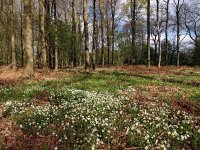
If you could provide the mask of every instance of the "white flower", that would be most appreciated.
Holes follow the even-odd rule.
[[[134,124],[131,126],[131,130],[135,130],[135,126]]]
[[[148,150],[149,148],[148,144],[145,148],[145,150]]]
[[[198,129],[199,134],[200,133],[200,129]]]
[[[145,139],[146,141],[149,137],[148,133],[145,137]]]
[[[178,116],[180,113],[179,109],[177,112]]]
[[[177,134],[176,129],[172,134],[173,138],[174,137],[178,136],[178,132]]]
[[[13,103],[11,101],[7,101],[6,104],[8,106],[9,106]]]
[[[58,150],[58,147],[54,147],[54,150]]]
[[[127,135],[129,131],[129,126],[126,131],[126,135]]]
[[[185,138],[184,135],[181,135],[181,139],[183,142]]]
[[[136,130],[138,134],[141,134],[141,131],[138,129]]]
[[[168,142],[167,147],[170,148],[170,144]]]

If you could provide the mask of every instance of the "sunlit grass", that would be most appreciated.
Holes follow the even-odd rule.
[[[110,148],[117,149],[131,147],[135,147],[141,149],[151,149],[156,147],[158,149],[180,149],[189,147],[197,150],[200,146],[200,127],[198,123],[197,118],[183,111],[178,110],[170,106],[170,100],[182,100],[183,96],[194,102],[198,102],[199,98],[199,87],[177,82],[170,82],[163,80],[163,76],[157,75],[133,75],[123,72],[114,71],[110,73],[100,73],[82,74],[61,79],[37,82],[35,81],[19,84],[13,87],[2,87],[0,90],[0,104],[3,108],[3,117],[13,119],[25,134],[29,134],[37,136],[45,136],[49,135],[58,141],[58,145],[54,146],[62,149],[66,148],[81,149],[104,148],[109,145]],[[142,96],[147,97],[149,93],[145,91],[147,86],[154,87],[159,87],[166,86],[176,88],[175,92],[157,92],[157,97],[156,101],[147,101],[141,102],[135,99],[136,94],[140,93]],[[180,80],[179,76],[169,77],[175,80]],[[48,143],[43,146],[48,148]]]

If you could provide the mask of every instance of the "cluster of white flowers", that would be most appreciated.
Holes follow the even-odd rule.
[[[198,122],[196,118],[183,111],[173,109],[168,105],[164,103],[160,106],[160,104],[152,103],[151,104],[147,103],[143,103],[142,105],[138,103],[139,111],[136,116],[136,117],[131,120],[130,123],[130,127],[128,128],[132,129],[128,131],[131,133],[125,133],[131,135],[136,138],[139,134],[141,140],[141,142],[143,138],[143,144],[144,142],[146,146],[145,149],[157,148],[158,149],[170,149],[170,147],[176,147],[178,142],[183,144],[177,146],[184,146],[184,142],[187,142],[189,138],[193,137],[193,131],[195,122]],[[200,134],[198,134],[199,138],[200,140]],[[195,128],[200,128],[200,126],[199,126]]]
[[[115,133],[124,132],[128,143],[135,143],[131,146],[137,146],[137,144],[144,149],[152,149],[153,147],[159,149],[169,149],[172,147],[176,147],[175,143],[183,143],[192,137],[193,131],[193,125],[196,121],[196,118],[191,116],[186,112],[174,110],[168,105],[164,103],[161,105],[156,103],[140,102],[132,100],[132,95],[136,92],[135,88],[130,86],[124,90],[119,90],[119,93],[112,94],[105,91],[102,92],[88,91],[77,89],[72,89],[64,85],[62,88],[54,91],[52,90],[48,95],[48,101],[41,105],[36,103],[37,99],[29,100],[24,100],[23,102],[15,101],[7,101],[3,106],[5,112],[10,111],[10,113],[19,116],[16,121],[21,129],[30,133],[37,135],[46,134],[50,134],[56,138],[60,144],[64,143],[81,145],[86,143],[92,147],[97,147],[106,143],[112,143],[113,139],[117,139]],[[198,124],[195,128],[195,130],[200,137],[200,127]],[[33,89],[25,92],[26,93],[32,92],[34,90],[38,91],[37,89]],[[132,141],[140,139],[140,142],[136,143]],[[46,89],[40,87],[36,87],[41,89],[41,91]]]

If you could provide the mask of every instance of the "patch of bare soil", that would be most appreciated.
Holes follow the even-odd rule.
[[[160,67],[160,69],[159,70],[157,66],[153,66],[149,67],[143,65],[139,65],[135,66],[130,65],[128,66],[121,66],[109,67],[117,70],[119,70],[131,73],[132,74],[139,74],[148,75],[150,74],[154,75],[152,74],[169,75],[188,75],[192,76],[192,75],[196,76],[198,75],[194,74],[195,71],[200,69],[199,67],[195,67],[181,66],[177,68],[176,66],[166,66]]]
[[[138,87],[137,91],[135,95],[135,99],[139,101],[140,102],[154,102],[162,104],[163,102],[167,102],[171,99],[173,99],[176,95],[176,93],[180,90],[176,87],[164,86],[160,86],[160,87],[152,85],[153,86],[142,86]]]
[[[1,119],[0,122],[0,131],[1,141],[2,145],[1,145],[3,149],[11,149],[15,148],[12,146],[17,144],[17,143],[16,139],[17,135],[21,135],[22,134],[19,129],[18,129],[13,126],[13,122],[12,121],[8,121],[4,119]]]
[[[187,100],[182,100],[178,101],[173,101],[173,106],[178,109],[181,109],[200,118],[200,102],[196,102],[195,104]]]
[[[159,69],[155,66],[148,67],[143,65],[139,65],[137,66],[106,66],[103,68],[97,68],[96,72],[104,72],[117,70],[122,71],[129,73],[133,75],[140,75],[145,76],[157,74],[162,75],[174,75],[172,74],[179,75],[192,75],[195,70],[199,70],[200,72],[200,69],[198,68],[184,66],[177,68],[176,66],[162,67]],[[18,83],[22,82],[21,78],[23,71],[21,68],[16,71],[14,71],[8,66],[4,66],[0,67],[0,86],[12,86]],[[45,80],[53,80],[61,77],[65,77],[71,75],[69,74],[73,74],[83,71],[81,72],[85,71],[81,68],[77,68],[74,72],[73,69],[65,70],[63,70],[56,72],[52,70],[48,70],[44,71],[40,69],[35,69],[34,78],[36,81]],[[200,85],[199,81],[198,83],[195,82],[190,84],[200,86],[199,83]],[[198,74],[194,74],[195,76]]]
[[[188,100],[183,91],[181,91],[181,89],[177,87],[165,86],[159,86],[161,87],[155,86],[141,86],[143,87],[139,87],[135,96],[135,99],[139,101],[140,102],[154,102],[162,104],[164,102],[166,102],[173,107],[173,108],[182,110],[186,112],[195,116],[200,117],[200,102],[196,102],[194,103]],[[181,97],[177,97],[177,93],[179,96]]]
[[[54,137],[50,136],[46,136],[38,135],[37,136],[31,135],[25,135],[18,126],[17,128],[15,124],[12,120],[7,121],[9,120],[1,118],[0,119],[0,149],[7,150],[38,150],[46,148],[53,150],[54,148],[53,146],[57,145],[56,141],[57,141]]]
[[[178,83],[183,84],[190,86],[199,87],[200,85],[200,81],[189,81],[181,80],[171,79],[167,79],[163,78],[162,80],[166,82],[174,83]]]
[[[21,78],[23,71],[23,69],[19,69],[16,71],[14,71],[7,66],[4,66],[0,68],[0,86],[13,86],[17,84],[22,82]],[[38,81],[45,80],[54,80],[62,77],[66,77],[72,74],[73,73],[67,72],[60,71],[56,72],[52,70],[48,70],[44,71],[39,69],[35,69],[34,76],[34,80]]]

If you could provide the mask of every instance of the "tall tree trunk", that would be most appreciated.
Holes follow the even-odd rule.
[[[161,64],[161,60],[162,52],[161,45],[160,32],[160,11],[159,13],[160,9],[159,4],[159,0],[157,0],[157,23],[158,37],[158,41],[159,53],[158,64],[158,68],[160,68]]]
[[[109,5],[106,6],[106,32],[107,42],[107,46],[108,60],[108,66],[110,63],[110,18]],[[109,3],[109,0],[107,0],[107,5]]]
[[[81,20],[81,15],[79,15],[78,20],[78,27],[79,41],[79,54],[80,52],[79,59],[79,64],[81,67],[82,63],[82,53],[83,55],[82,47],[82,43],[83,37],[82,39],[82,34],[81,27],[82,29]]]
[[[101,39],[100,34],[100,22],[101,21],[97,20],[97,23],[96,30],[97,28],[96,33],[97,31],[96,38],[96,64],[100,64],[99,55],[100,57],[100,46],[101,48],[100,43]]]
[[[41,58],[42,67],[43,69],[47,67],[46,64],[46,51],[45,38],[44,23],[44,11],[43,6],[44,8],[43,3],[44,5],[44,0],[39,0],[39,49],[41,56],[40,60]]]
[[[147,5],[147,41],[148,55],[148,67],[150,67],[151,63],[151,58],[150,43],[150,33],[151,35],[150,30],[150,0],[148,0]]]
[[[32,39],[32,18],[31,20],[32,14],[32,7],[31,9],[32,4],[32,0],[24,0],[24,47],[26,58],[25,65],[23,73],[22,78],[30,78],[32,77],[34,73],[33,68],[33,56],[32,41],[33,37]]]
[[[114,63],[114,52],[115,38],[115,15],[116,11],[115,13],[116,9],[116,6],[117,0],[111,0],[111,6],[112,20],[112,59],[111,57],[112,61],[111,59],[112,63],[113,66]]]
[[[20,33],[21,31],[20,36],[21,36],[20,38],[21,42],[20,40],[21,44],[21,65],[23,68],[24,64],[24,59],[25,59],[24,55],[24,51],[23,38],[23,0],[20,0],[21,8],[20,16],[21,18],[20,17],[21,21]]]
[[[76,63],[76,0],[72,0],[72,31],[71,46],[71,51],[72,49],[71,56],[71,64],[73,68]]]
[[[179,0],[178,0],[178,4],[176,6],[176,17],[177,31],[177,44],[176,48],[177,52],[177,67],[179,67],[179,61],[180,63],[179,57],[180,53],[179,55],[179,49],[180,45],[179,47],[180,41],[180,18],[179,14],[180,16],[179,11]]]
[[[101,17],[101,45],[102,43],[101,50],[101,65],[104,66],[104,11],[103,4],[104,6],[103,2],[105,2],[103,0],[99,0],[100,15]]]
[[[57,71],[58,71],[58,47],[57,38],[58,40],[57,33],[57,5],[56,0],[53,0],[54,17],[55,21],[54,19],[55,33],[55,39],[54,44],[55,48],[54,46],[55,50],[54,48],[55,62],[55,66],[54,70]]]
[[[52,57],[51,50],[52,44],[51,39],[51,35],[50,31],[51,27],[51,23],[50,8],[50,2],[49,0],[45,0],[45,22],[46,26],[45,24],[46,29],[45,29],[47,33],[45,37],[46,37],[46,44],[47,56],[48,64],[49,68],[52,68]]]
[[[15,72],[17,70],[16,57],[15,41],[15,37],[14,24],[14,1],[12,0],[10,0],[10,11],[11,23],[10,27],[11,25],[10,31],[11,29],[11,47],[12,53],[11,51],[12,55],[12,68]]]
[[[10,24],[11,18],[10,19],[9,9],[6,9],[6,24],[5,29],[6,27],[6,34],[7,32],[6,37],[6,49],[5,56],[6,64],[8,65],[10,62],[10,56],[9,52],[11,48],[10,45],[10,38],[11,40],[10,34],[11,36],[10,31],[11,33],[10,29],[11,29],[9,25],[7,24]],[[9,1],[5,1],[5,7],[8,8],[9,8]]]
[[[89,72],[90,63],[89,56],[90,58],[89,53],[89,39],[88,24],[88,19],[87,4],[87,0],[83,0],[83,13],[84,25],[85,39],[85,71],[88,72]]]
[[[2,50],[3,50],[0,57],[3,59],[1,60],[0,61],[0,65],[3,65],[4,52],[3,48],[4,50],[3,46],[5,45],[3,44],[4,38],[2,34],[0,34],[0,41],[3,41],[1,42],[3,43],[0,42],[0,44],[1,44],[3,45],[1,45],[0,45],[1,47],[2,46]],[[0,10],[1,8],[0,17],[0,25],[2,28],[3,24],[3,18],[5,18],[1,15],[3,15],[2,11],[3,12],[4,5],[3,1],[0,1]]]
[[[97,33],[96,29],[97,31],[96,24],[96,0],[93,0],[93,41],[92,56],[92,66],[93,70],[95,70],[96,60],[96,50],[97,46],[96,43]]]
[[[155,47],[154,58],[154,64],[156,67],[157,63],[157,48],[158,50],[157,43],[157,37],[155,35],[154,47],[155,45],[154,49]]]
[[[131,47],[132,51],[131,60],[131,64],[134,64],[135,60],[135,51],[136,45],[135,47],[136,32],[136,0],[131,0],[131,16],[132,20],[131,20],[132,36]]]
[[[166,42],[165,40],[166,46],[166,66],[168,66],[169,62],[169,50],[168,35],[168,27],[169,13],[169,4],[170,0],[167,0],[166,3],[166,14],[165,29],[165,38]]]

